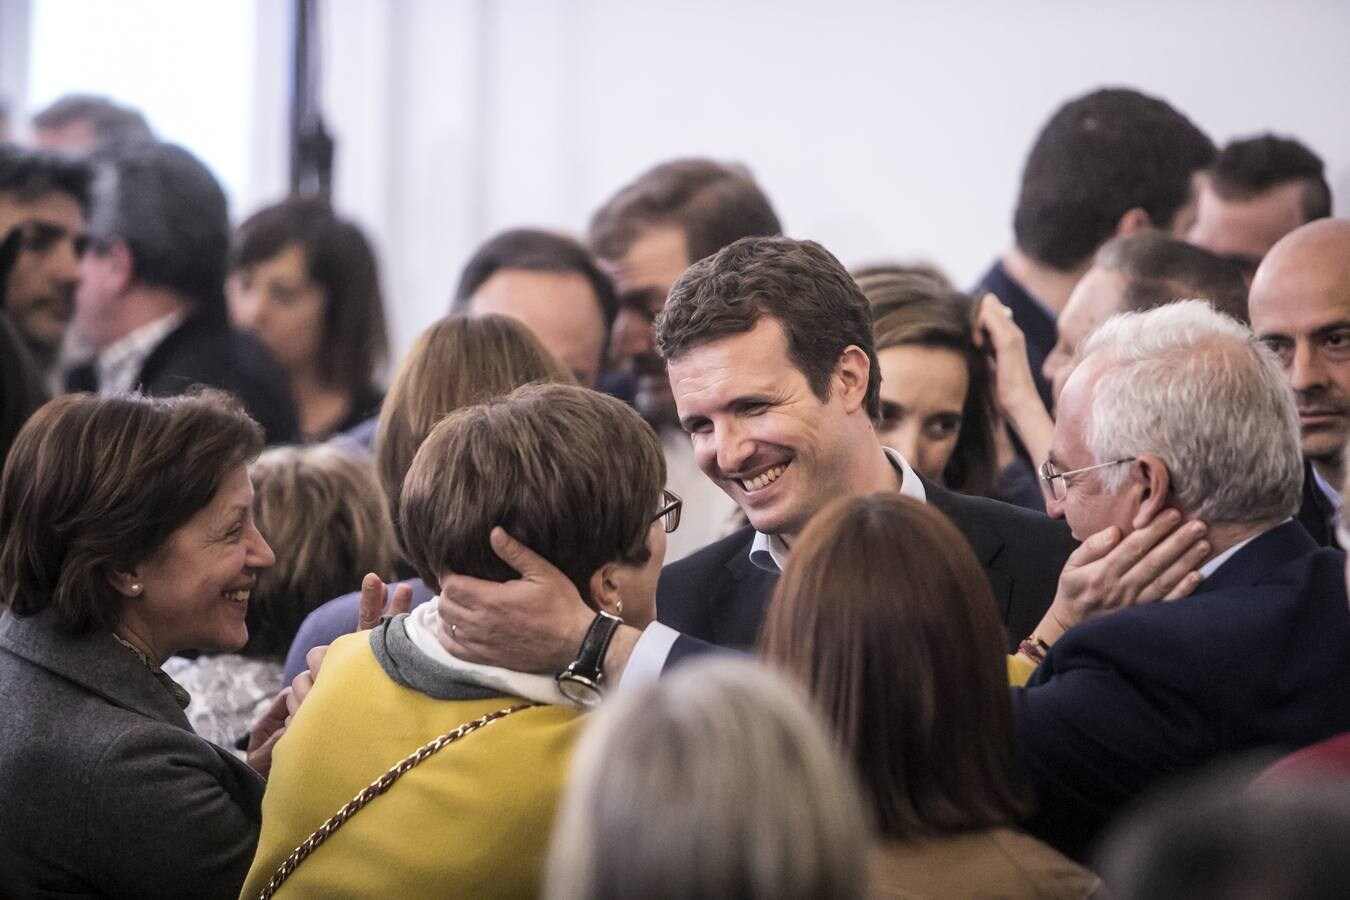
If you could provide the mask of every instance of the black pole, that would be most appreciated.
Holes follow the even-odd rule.
[[[318,40],[316,0],[293,0],[293,34],[292,85],[290,115],[290,186],[293,194],[331,198],[332,171],[335,145],[324,125],[320,107],[321,61]]]

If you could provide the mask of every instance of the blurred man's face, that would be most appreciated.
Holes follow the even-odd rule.
[[[578,383],[586,387],[594,387],[599,372],[606,335],[605,319],[598,299],[589,281],[579,273],[568,271],[541,271],[518,269],[501,269],[488,278],[469,299],[471,315],[499,314],[513,318],[524,324],[556,359],[572,372]]]
[[[1077,361],[1079,348],[1084,340],[1104,322],[1122,309],[1127,280],[1121,273],[1094,265],[1078,282],[1056,323],[1057,342],[1043,364],[1042,374],[1052,385],[1052,394],[1057,406],[1065,384]]]
[[[1205,179],[1200,194],[1197,218],[1185,237],[1188,242],[1234,262],[1242,269],[1246,281],[1250,284],[1263,257],[1278,240],[1304,223],[1302,204],[1303,182],[1291,182],[1276,186],[1249,199],[1233,200],[1222,198]]]
[[[664,363],[655,351],[652,322],[663,306],[670,289],[690,264],[684,231],[677,225],[660,225],[645,229],[620,260],[601,262],[613,280],[620,299],[620,308],[611,336],[609,357],[612,368],[629,374],[634,383],[636,409],[654,425],[674,425],[678,420]]]
[[[0,240],[17,229],[20,243],[18,253],[5,284],[5,310],[27,343],[45,364],[55,357],[74,312],[76,289],[79,282],[79,262],[87,241],[85,217],[78,203],[66,193],[52,193],[33,201],[21,201],[10,195],[0,195]]]

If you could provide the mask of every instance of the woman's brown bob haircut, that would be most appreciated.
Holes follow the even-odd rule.
[[[459,408],[501,397],[519,386],[533,382],[574,383],[571,374],[547,352],[530,331],[516,320],[492,314],[479,317],[453,316],[438,321],[420,334],[398,369],[381,409],[374,446],[376,470],[396,518],[403,479],[421,443],[442,418]]]
[[[521,387],[504,398],[456,411],[439,423],[423,443],[403,483],[399,537],[408,559],[425,583],[437,591],[441,574],[447,571],[498,581],[519,577],[492,551],[488,533],[497,524],[559,568],[589,604],[592,573],[608,562],[643,564],[651,557],[646,541],[666,478],[665,462],[655,433],[631,408],[611,397],[573,385],[538,384]]]
[[[263,447],[262,431],[230,395],[205,389],[193,396],[153,399],[137,395],[100,397],[84,394],[63,396],[45,405],[27,422],[12,448],[0,485],[0,596],[17,615],[32,615],[51,609],[55,627],[69,634],[110,632],[117,623],[121,601],[108,579],[110,572],[130,570],[157,551],[171,534],[211,502],[228,473],[253,459]]]
[[[882,835],[903,838],[1012,824],[1027,809],[1025,791],[1016,768],[1003,632],[982,568],[960,532],[936,510],[893,492],[838,500],[816,515],[795,544],[771,603],[761,641],[761,656],[805,684],[833,726],[846,754],[853,759]]]

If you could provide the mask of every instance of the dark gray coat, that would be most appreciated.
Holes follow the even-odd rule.
[[[7,878],[39,897],[236,898],[250,864],[258,835],[264,781],[228,752],[196,735],[169,692],[134,655],[106,634],[70,638],[54,631],[46,614],[25,618],[6,612],[0,616],[0,840],[15,871]]]

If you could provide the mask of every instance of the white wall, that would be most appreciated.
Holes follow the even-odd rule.
[[[1010,216],[1022,159],[1039,125],[1062,100],[1103,84],[1131,85],[1166,97],[1218,140],[1271,128],[1299,136],[1326,158],[1342,215],[1350,208],[1350,139],[1344,98],[1350,85],[1350,3],[1334,0],[1191,2],[1143,0],[1111,5],[1067,0],[807,3],[766,0],[687,0],[665,3],[612,0],[421,0],[386,4],[369,0],[329,0],[324,8],[336,81],[373,77],[381,92],[329,91],[333,118],[340,121],[340,196],[383,234],[400,347],[444,309],[459,266],[475,243],[502,227],[536,223],[581,232],[591,210],[618,186],[655,161],[681,154],[704,154],[747,162],[772,197],[791,235],[819,239],[849,263],[881,258],[929,258],[966,283],[1010,240]],[[386,56],[383,81],[366,66],[369,55]]]
[[[1168,98],[1219,141],[1268,128],[1297,135],[1326,158],[1340,214],[1350,213],[1350,130],[1345,126],[1350,73],[1350,2],[1343,0],[1137,0],[1116,4],[1055,0],[951,0],[947,2],[738,0],[321,0],[327,118],[338,141],[336,203],[368,227],[383,256],[397,350],[445,309],[460,267],[475,245],[500,228],[531,223],[581,232],[591,210],[614,189],[654,162],[684,153],[746,161],[771,195],[791,235],[819,239],[849,263],[885,258],[930,258],[967,283],[1010,239],[1011,210],[1022,160],[1036,129],[1062,100],[1104,84],[1132,85]],[[285,184],[286,8],[280,0],[181,0],[176,11],[155,14],[159,50],[138,50],[162,72],[152,96],[122,99],[163,105],[197,85],[237,82],[251,100],[242,125],[233,98],[211,116],[185,116],[181,139],[225,168],[239,216],[278,196]],[[110,6],[66,0],[32,0],[36,32],[56,9],[67,31],[42,38],[68,50],[77,44],[103,69],[82,75],[93,90],[122,83],[115,51],[146,30],[134,20],[138,10],[163,7],[166,0],[126,0]],[[57,90],[48,45],[33,44],[31,90]],[[69,32],[91,17],[109,21],[90,39]],[[217,25],[228,8],[253,31]],[[27,6],[30,0],[0,0],[0,11]]]

